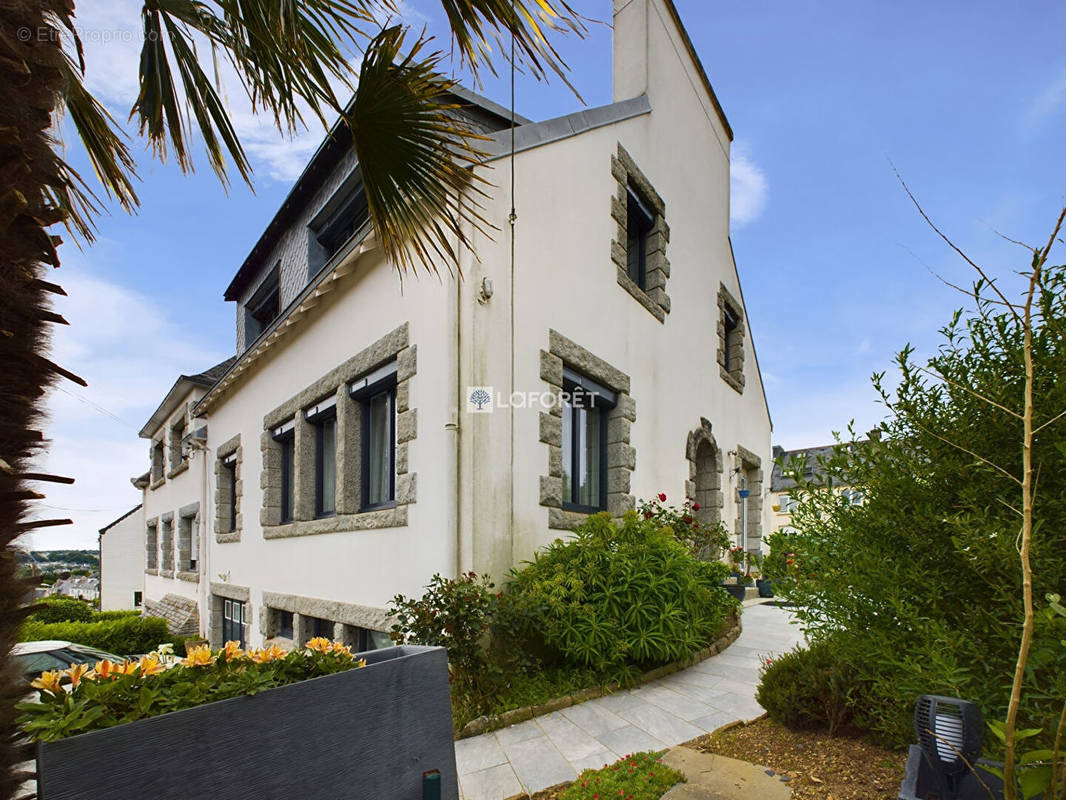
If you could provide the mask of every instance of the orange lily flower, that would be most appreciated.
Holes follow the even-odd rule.
[[[164,672],[166,668],[160,663],[156,657],[152,656],[144,656],[137,662],[137,666],[142,676],[154,675]]]
[[[136,674],[138,667],[138,663],[135,661],[124,661],[119,667],[120,674],[131,675]]]
[[[185,666],[191,667],[198,666],[206,666],[214,663],[214,658],[208,645],[201,645],[187,652],[187,657],[181,663]]]
[[[242,650],[238,641],[227,641],[224,648],[224,652],[227,660],[233,660],[242,658],[244,655],[244,651]]]
[[[70,676],[72,689],[76,689],[83,678],[87,680],[92,680],[95,675],[90,669],[89,664],[73,664],[65,673]]]
[[[329,652],[333,645],[333,643],[328,639],[324,637],[315,637],[307,642],[306,647],[309,650],[323,652]]]
[[[285,651],[276,644],[271,647],[250,651],[249,656],[256,663],[266,663],[283,658],[286,654]]]
[[[334,642],[331,647],[330,650],[333,654],[346,656],[350,659],[354,659],[354,655],[351,650],[351,646],[344,645],[339,642]]]
[[[40,676],[31,683],[31,687],[57,694],[61,691],[61,680],[63,672],[56,670],[54,671],[43,671]]]
[[[101,660],[96,663],[94,673],[100,678],[107,680],[111,680],[116,678],[123,673],[121,664],[117,664],[109,660]]]

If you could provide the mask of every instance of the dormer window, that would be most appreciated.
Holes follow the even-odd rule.
[[[259,333],[266,329],[280,313],[280,295],[277,268],[275,269],[249,302],[247,306],[248,312],[258,325]]]
[[[325,262],[328,262],[369,219],[369,212],[365,191],[360,183],[349,190],[336,204],[332,209],[327,207],[325,219],[315,227],[315,238],[324,251]]]

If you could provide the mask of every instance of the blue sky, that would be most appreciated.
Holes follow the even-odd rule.
[[[996,236],[997,231],[1032,244],[1044,240],[1066,197],[1066,53],[1061,46],[1066,4],[1041,0],[1015,4],[992,2],[675,2],[735,132],[732,239],[775,427],[774,442],[790,448],[825,443],[851,419],[864,431],[884,414],[870,387],[870,373],[891,368],[892,355],[909,341],[924,353],[937,346],[936,331],[965,299],[941,284],[932,272],[969,283],[968,271],[922,222],[892,173],[894,163],[935,221],[993,274],[1004,275],[1027,260],[1024,252]],[[153,161],[138,140],[141,210],[131,218],[116,208],[100,221],[99,242],[83,251],[65,244],[59,280],[71,294],[56,306],[73,324],[55,337],[56,359],[88,379],[88,390],[66,385],[51,397],[49,468],[77,477],[75,487],[50,489],[45,512],[73,517],[75,525],[36,536],[35,547],[95,546],[96,530],[140,501],[127,479],[147,468],[147,444],[136,433],[179,373],[200,371],[232,353],[235,309],[221,299],[223,290],[321,137],[317,128],[288,142],[241,110],[237,87],[231,87],[235,120],[256,167],[255,193],[239,183],[223,191],[201,156],[195,176]],[[79,26],[86,41],[89,86],[123,120],[135,96],[139,8],[135,0],[86,0],[79,8]],[[587,39],[561,42],[573,82],[590,106],[610,102],[610,29],[592,23]],[[579,103],[558,80],[543,85],[518,77],[517,111],[538,120],[574,111]],[[433,0],[406,0],[406,19],[442,34],[444,17]],[[579,9],[594,19],[610,19],[610,0],[576,0]],[[481,92],[506,105],[507,81],[486,76]],[[67,139],[70,160],[90,174],[73,139]]]

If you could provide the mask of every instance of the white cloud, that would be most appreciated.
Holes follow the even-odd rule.
[[[130,485],[129,479],[146,471],[147,444],[137,433],[180,373],[200,372],[227,357],[214,346],[201,345],[167,310],[142,294],[87,274],[83,257],[73,252],[65,253],[62,283],[69,296],[55,299],[54,308],[72,324],[56,327],[51,358],[87,380],[88,389],[63,381],[47,398],[48,421],[44,430],[51,443],[39,466],[46,471],[76,478],[73,486],[42,484],[41,489],[48,497],[36,508],[39,516],[72,518],[75,525],[40,530],[30,537],[35,548],[95,547],[97,530],[140,502],[140,493]]]
[[[1060,111],[1066,104],[1066,71],[1063,71],[1055,80],[1041,91],[1030,105],[1023,119],[1025,132],[1031,133],[1042,127],[1044,123]]]
[[[765,174],[761,168],[747,156],[746,147],[736,142],[732,148],[731,161],[730,184],[731,197],[730,204],[730,219],[734,226],[740,226],[751,222],[760,216],[765,208],[768,197],[768,182]]]

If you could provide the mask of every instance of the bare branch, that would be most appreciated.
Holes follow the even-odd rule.
[[[1013,505],[1009,503],[1001,498],[997,497],[996,500],[1007,508],[1022,517],[1022,511],[1018,509]]]
[[[993,229],[994,233],[1001,238],[1009,242],[1013,243],[1022,247],[1031,253],[1036,252],[1036,248],[1023,242],[1012,238],[1004,234],[997,230]]]
[[[936,226],[921,206],[909,188],[899,172],[893,164],[892,168],[904,190],[922,217],[936,234],[970,265],[992,289],[1000,299],[1010,310],[1016,321],[1021,321],[1020,316],[1014,306],[996,285],[994,280],[989,277],[984,270],[971,259],[949,238]]]
[[[1033,432],[1034,435],[1044,428],[1050,425],[1064,416],[1066,416],[1066,410],[1063,411],[1039,426]]]
[[[926,268],[929,273],[936,279],[948,287],[976,301],[982,301],[997,305],[1005,305],[1012,308],[1019,308],[1021,307],[1008,303],[997,298],[983,298],[971,289],[965,289],[950,281],[937,272],[914,252],[911,248],[901,244],[901,246],[913,257]]]

